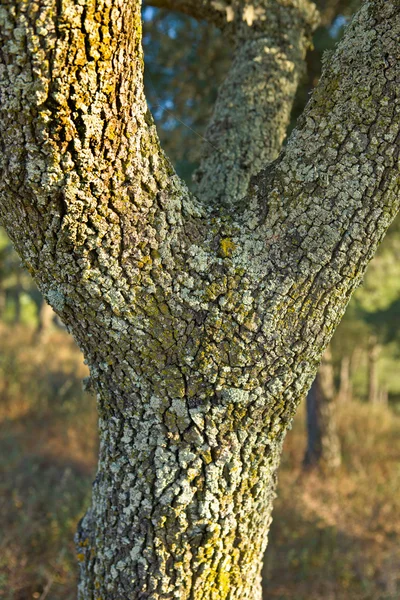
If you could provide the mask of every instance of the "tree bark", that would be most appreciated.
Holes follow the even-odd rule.
[[[241,199],[246,195],[251,177],[259,173],[262,168],[277,157],[286,134],[294,98],[300,79],[305,72],[305,54],[311,43],[311,34],[319,22],[315,5],[308,0],[292,0],[285,2],[274,0],[256,0],[250,4],[244,0],[233,0],[229,2],[213,2],[208,0],[151,0],[151,4],[160,7],[172,8],[219,25],[232,49],[233,56],[231,68],[219,91],[212,118],[206,131],[201,164],[195,174],[196,194],[205,201],[219,206],[228,205]]]
[[[78,557],[82,570],[79,592],[80,598],[121,598],[220,598],[261,599],[260,572],[270,521],[281,443],[280,431],[273,441],[267,433],[256,397],[246,399],[238,393],[235,397],[222,394],[207,408],[196,406],[185,397],[171,401],[143,395],[137,398],[137,409],[124,416],[114,416],[112,421],[100,421],[101,447],[98,473],[94,484],[92,506],[80,525],[78,537]]]
[[[322,362],[315,379],[307,395],[307,423],[308,443],[303,463],[305,468],[309,469],[318,466],[323,466],[329,468],[337,468],[341,463],[341,450],[336,421],[336,412],[337,408],[331,352],[329,347],[324,355]]]
[[[45,297],[75,337],[91,370],[91,384],[98,396],[101,448],[92,504],[78,531],[78,557],[81,567],[80,598],[87,600],[133,598],[211,600],[261,598],[259,569],[267,538],[281,444],[298,405],[314,378],[319,361],[367,265],[399,207],[400,7],[394,0],[367,1],[325,67],[321,81],[296,129],[278,158],[251,180],[246,197],[232,192],[228,161],[222,186],[193,198],[163,153],[144,96],[139,1],[111,0],[3,0],[0,10],[0,214],[6,229]],[[276,14],[281,16],[281,36],[304,40],[311,25],[306,19],[295,21],[304,33],[292,35],[293,20],[305,2],[279,0],[265,4],[275,33],[265,33],[264,54],[276,54],[277,44],[298,55],[299,50],[276,36]],[[243,27],[262,27],[252,20],[257,3],[244,19],[230,21],[232,35],[243,39]],[[284,74],[282,119],[286,120],[289,91]],[[276,127],[276,113],[265,111],[265,131]],[[246,52],[233,69],[260,57]],[[215,147],[226,134],[212,129]],[[212,164],[205,155],[207,177],[212,181]],[[227,85],[222,94],[225,104],[233,86]],[[260,55],[261,64],[269,69],[272,62]],[[252,102],[244,87],[243,102]]]

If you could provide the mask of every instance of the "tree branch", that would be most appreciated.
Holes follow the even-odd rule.
[[[273,165],[254,179],[252,215],[268,214],[262,227],[266,240],[275,239],[274,243],[267,242],[267,259],[272,264],[270,276],[274,280],[273,270],[285,273],[287,295],[290,299],[287,311],[297,317],[293,320],[300,333],[299,346],[310,349],[310,335],[319,349],[318,338],[326,343],[337,325],[352,293],[360,283],[364,272],[378,245],[399,209],[400,193],[399,163],[400,141],[400,50],[398,42],[400,35],[400,6],[397,1],[371,0],[365,3],[348,28],[334,55],[326,62],[321,80],[285,150]]]
[[[219,92],[213,115],[205,136],[206,142],[203,147],[203,159],[195,176],[197,195],[208,203],[229,205],[236,199],[245,196],[251,176],[255,175],[264,166],[278,155],[285,136],[293,102],[300,78],[305,68],[304,60],[311,34],[318,21],[315,6],[307,0],[256,0],[251,2],[244,0],[194,2],[189,0],[151,0],[153,5],[179,10],[197,18],[204,18],[219,26],[234,46],[232,65]]]
[[[304,60],[312,32],[317,23],[317,14],[313,6],[306,0],[288,2],[261,0],[250,4],[243,2],[235,6],[236,13],[235,48],[231,69],[220,89],[212,118],[206,133],[202,162],[196,174],[198,195],[209,202],[228,205],[246,195],[250,178],[258,173],[264,166],[277,157],[284,140],[297,87],[305,68]]]
[[[81,3],[65,0],[59,12],[57,0],[49,0],[41,3],[5,0],[0,9],[0,94],[1,98],[0,139],[2,153],[0,159],[0,215],[29,271],[34,275],[46,297],[68,323],[76,323],[98,308],[100,297],[118,281],[119,296],[141,278],[142,267],[151,261],[151,254],[160,253],[161,240],[174,238],[169,230],[172,222],[178,236],[181,207],[188,195],[159,146],[155,127],[144,98],[142,77],[143,63],[141,44],[140,2],[120,0]],[[154,227],[156,215],[160,226],[156,237]],[[113,313],[113,298],[108,299],[108,310]]]

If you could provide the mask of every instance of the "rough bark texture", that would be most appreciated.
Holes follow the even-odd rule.
[[[318,466],[330,468],[337,468],[341,463],[341,450],[336,421],[336,398],[334,382],[334,377],[331,353],[329,347],[324,355],[316,377],[307,395],[307,422],[308,442],[304,460],[304,467],[308,469]]]
[[[0,9],[0,172],[0,216],[23,259],[46,298],[79,342],[91,370],[91,385],[98,394],[101,448],[91,507],[80,526],[77,548],[81,569],[80,598],[87,600],[156,599],[253,600],[261,597],[259,572],[268,530],[280,448],[297,406],[313,379],[322,354],[372,255],[399,207],[400,7],[396,0],[367,1],[325,67],[323,77],[285,151],[253,180],[246,198],[232,198],[229,173],[225,175],[227,203],[219,205],[208,191],[198,199],[191,196],[160,149],[154,125],[143,95],[140,8],[139,0],[3,0]],[[294,2],[274,2],[291,23]],[[278,125],[277,115],[267,109],[265,131]],[[267,154],[277,145],[266,136]]]
[[[202,198],[218,205],[227,205],[242,198],[246,195],[251,177],[259,172],[263,166],[277,157],[285,137],[295,94],[301,77],[305,71],[305,55],[310,42],[310,35],[317,23],[316,11],[308,0],[298,0],[288,3],[272,0],[258,0],[252,3],[240,2],[230,4],[234,29],[235,48],[231,67],[226,79],[220,88],[213,115],[205,136],[203,159],[199,168],[195,174],[196,192]]]
[[[194,16],[204,18],[221,27],[228,43],[232,45],[233,54],[232,65],[220,89],[212,118],[206,132],[201,165],[195,174],[196,194],[204,201],[217,206],[228,205],[243,198],[246,194],[251,177],[259,172],[262,167],[277,157],[285,137],[295,94],[301,77],[305,71],[305,55],[311,40],[311,35],[318,22],[318,14],[314,4],[308,0],[255,0],[251,2],[236,0],[230,2],[183,0],[176,2],[168,0],[151,0],[152,5],[173,8]]]

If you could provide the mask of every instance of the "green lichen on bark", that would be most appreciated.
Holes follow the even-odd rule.
[[[81,568],[80,597],[85,600],[123,598],[241,600],[261,598],[259,574],[268,531],[281,445],[297,406],[314,376],[319,360],[367,264],[399,206],[399,147],[400,7],[395,1],[367,1],[327,64],[319,86],[283,153],[253,179],[244,200],[241,192],[228,191],[224,203],[217,185],[195,199],[176,175],[161,149],[143,94],[140,3],[120,0],[3,1],[0,10],[1,57],[0,62],[1,218],[32,275],[84,350],[99,403],[101,450],[92,503],[78,534],[78,557]],[[259,1],[239,21],[249,35],[265,26]],[[294,28],[302,1],[268,2]],[[286,108],[264,116],[271,131],[286,119]],[[243,180],[226,167],[224,192]],[[290,34],[304,41],[292,48],[299,60],[306,37],[304,31]],[[272,159],[280,140],[259,150]],[[244,54],[254,42],[242,41]],[[254,155],[262,142],[255,135]],[[290,93],[282,82],[282,93],[289,100]]]

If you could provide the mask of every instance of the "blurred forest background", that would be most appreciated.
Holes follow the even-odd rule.
[[[329,371],[319,395],[327,404],[308,420],[314,436],[318,413],[328,431],[327,443],[320,434],[314,459],[303,462],[307,444],[306,401],[300,409],[286,441],[270,540],[265,562],[265,597],[286,600],[399,600],[400,592],[400,217],[394,222],[332,341],[330,357],[324,362]],[[76,564],[72,536],[88,502],[95,471],[97,450],[95,399],[83,391],[81,380],[89,374],[79,351],[43,300],[27,272],[21,269],[20,262],[4,232],[0,229],[0,458],[3,476],[0,483],[0,597],[5,600],[72,600],[76,598]],[[217,31],[184,16],[145,6],[143,11],[147,96],[166,152],[189,185],[199,159],[204,132],[219,86],[230,60],[230,49]],[[361,1],[321,0],[322,26],[315,32],[313,49],[308,52],[306,73],[295,102],[290,130],[294,125],[320,75],[322,53],[332,49]],[[332,437],[336,440],[333,460],[325,446]]]

